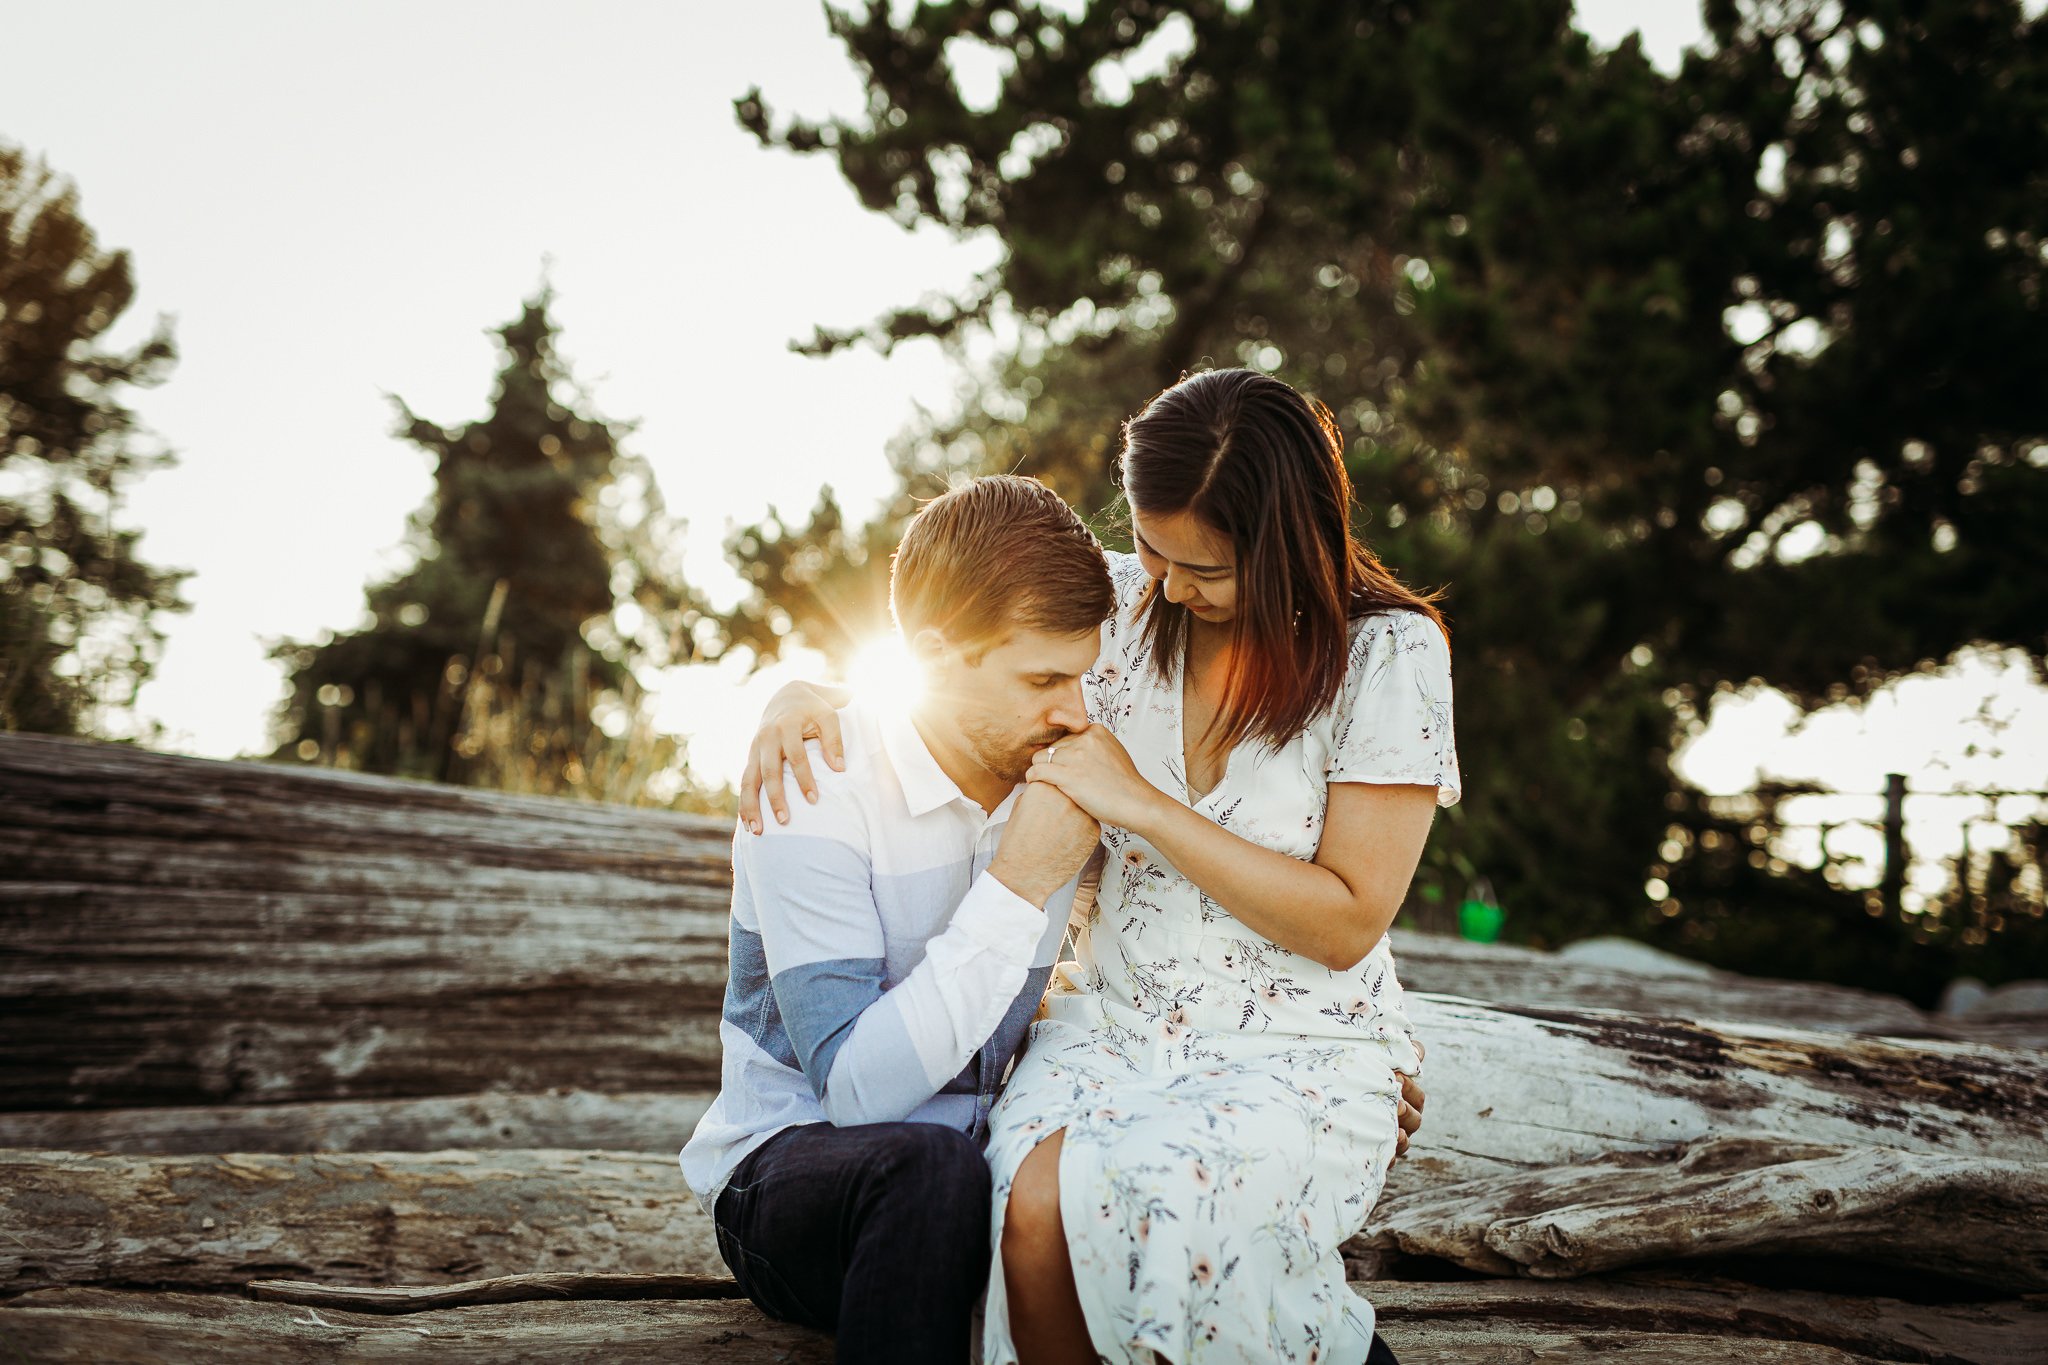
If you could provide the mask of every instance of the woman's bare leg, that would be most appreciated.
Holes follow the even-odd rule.
[[[1003,1224],[1000,1251],[1007,1294],[1010,1331],[1021,1365],[1094,1365],[1098,1357],[1090,1341],[1073,1276],[1060,1209],[1059,1162],[1064,1136],[1063,1128],[1040,1142],[1022,1162],[1010,1192]]]

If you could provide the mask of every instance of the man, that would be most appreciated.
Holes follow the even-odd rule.
[[[1042,994],[1099,827],[1048,783],[1022,784],[1034,752],[1087,725],[1080,688],[1115,600],[1099,545],[1070,509],[1036,480],[1001,475],[976,481],[928,503],[907,529],[892,567],[891,602],[898,628],[928,680],[924,695],[907,715],[851,706],[840,712],[844,769],[800,773],[817,798],[784,811],[774,786],[779,822],[735,835],[730,977],[721,1024],[722,1090],[679,1157],[687,1179],[715,1220],[719,1249],[743,1290],[769,1315],[837,1332],[840,1361],[962,1361],[989,1267],[990,1175],[980,1151],[990,1111]]]

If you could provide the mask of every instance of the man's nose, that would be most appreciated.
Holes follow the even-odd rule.
[[[1071,733],[1086,729],[1089,725],[1080,683],[1078,679],[1066,685],[1060,697],[1045,716],[1048,729],[1058,729]]]

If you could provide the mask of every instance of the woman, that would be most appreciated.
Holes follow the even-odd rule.
[[[1419,1069],[1385,935],[1415,870],[1435,808],[1458,799],[1447,638],[1432,601],[1400,585],[1350,533],[1351,493],[1329,411],[1270,376],[1235,369],[1198,374],[1165,391],[1126,425],[1121,471],[1137,553],[1109,557],[1119,603],[1086,690],[1091,727],[1038,753],[1028,780],[1051,782],[1102,823],[1109,865],[991,1122],[995,1246],[984,1338],[985,1360],[1364,1361],[1372,1343],[1373,1309],[1346,1287],[1339,1245],[1364,1225],[1396,1148],[1399,1074]]]

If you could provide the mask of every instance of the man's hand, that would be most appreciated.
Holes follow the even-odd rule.
[[[1409,1148],[1411,1135],[1418,1130],[1422,1122],[1422,1111],[1426,1097],[1417,1077],[1397,1072],[1400,1076],[1400,1094],[1398,1106],[1398,1126],[1396,1159],[1405,1154]],[[1418,1039],[1414,1044],[1419,1062],[1426,1048]]]
[[[1142,834],[1151,823],[1147,816],[1158,812],[1162,804],[1175,805],[1139,773],[1123,744],[1105,724],[1091,724],[1036,752],[1026,778],[1033,783],[1051,783],[1100,821]]]
[[[1082,868],[1100,840],[1101,826],[1050,783],[1032,783],[1020,791],[989,872],[1023,898],[1042,909],[1049,898]]]

